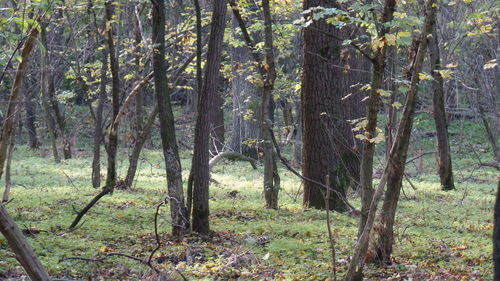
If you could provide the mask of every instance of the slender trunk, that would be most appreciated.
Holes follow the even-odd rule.
[[[102,62],[100,77],[100,85],[97,103],[97,107],[95,111],[94,130],[93,150],[92,171],[92,184],[94,188],[100,187],[101,182],[101,167],[100,160],[101,144],[103,136],[103,114],[104,104],[106,101],[106,86],[107,82],[108,60],[108,48],[104,47],[102,51]]]
[[[42,59],[41,84],[42,86],[41,97],[44,114],[49,136],[54,159],[56,163],[60,163],[60,159],[57,148],[57,137],[55,121],[51,111],[49,98],[51,95],[49,92],[54,90],[54,81],[51,69],[50,69],[50,62],[48,46],[47,41],[46,31],[46,27],[42,25],[41,34],[42,54]]]
[[[445,108],[444,97],[444,81],[439,71],[441,70],[441,63],[437,30],[433,28],[432,37],[428,39],[429,55],[430,59],[431,71],[433,79],[432,83],[433,99],[433,114],[436,128],[437,156],[438,171],[442,190],[451,190],[455,189],[453,177],[451,154],[449,142],[448,125]]]
[[[39,145],[37,133],[37,129],[35,125],[36,119],[36,106],[32,99],[34,94],[32,90],[25,87],[24,96],[25,100],[24,101],[26,116],[25,114],[26,122],[26,127],[28,132],[29,140],[29,147],[32,149],[38,149]]]
[[[387,189],[384,195],[384,201],[378,217],[378,225],[375,227],[376,231],[372,237],[371,250],[375,261],[381,264],[390,264],[394,237],[393,227],[395,219],[395,215],[401,189],[404,174],[407,155],[416,103],[417,104],[419,76],[427,49],[427,35],[432,34],[432,29],[435,23],[436,7],[434,7],[436,0],[429,0],[427,3],[424,30],[418,40],[418,46],[415,50],[414,60],[410,63],[412,71],[410,89],[407,95],[405,105],[399,125],[394,144],[391,150],[390,163],[387,173]]]
[[[218,87],[220,80],[220,65],[222,58],[222,45],[225,26],[226,4],[226,0],[215,0],[212,18],[210,35],[207,52],[207,62],[202,90],[199,99],[197,119],[195,131],[195,144],[194,148],[191,172],[193,177],[193,197],[192,226],[194,231],[205,234],[209,234],[209,181],[210,177],[209,168],[209,140],[211,121],[210,110],[212,106],[212,102],[217,93]]]
[[[0,231],[6,239],[10,247],[15,254],[17,259],[26,271],[28,275],[32,280],[41,281],[51,281],[50,277],[38,258],[30,244],[7,211],[2,203],[0,203]],[[0,138],[0,178],[3,173],[5,161],[7,156],[7,151],[14,128],[18,103],[20,98],[20,94],[25,74],[25,70],[29,62],[29,56],[35,44],[38,33],[38,28],[32,28],[25,42],[21,52],[21,61],[16,72],[9,99],[7,113],[5,116],[2,131]]]
[[[166,74],[165,51],[165,0],[153,0],[153,28],[152,32],[153,54],[153,66],[154,72],[155,92],[159,114],[160,128],[163,152],[165,160],[166,168],[168,192],[170,203],[172,233],[177,236],[186,233],[189,229],[189,220],[185,206],[182,182],[182,172],[176,139],[174,120],[170,99]]]
[[[3,195],[2,202],[8,202],[9,200],[10,192],[12,184],[11,175],[11,164],[14,150],[15,146],[15,135],[16,133],[14,128],[13,134],[10,137],[9,148],[8,146],[5,173],[5,187]],[[19,113],[16,113],[16,119],[20,118],[19,117]]]
[[[195,116],[198,113],[199,97],[201,94],[203,85],[202,68],[202,22],[201,9],[200,5],[199,0],[193,0],[194,5],[195,9],[196,21],[196,34],[197,38],[196,45],[196,87],[197,85],[196,91],[193,91],[193,95],[191,105],[191,109]]]
[[[212,102],[211,113],[212,117],[211,124],[211,132],[210,155],[216,155],[224,150],[225,142],[224,110],[223,108],[224,104],[224,100],[222,87],[219,87],[214,97]],[[222,81],[222,74],[218,81]]]
[[[257,147],[257,141],[260,137],[260,113],[257,109],[257,102],[260,95],[260,89],[245,79],[253,73],[244,71],[246,64],[252,59],[251,54],[251,50],[245,47],[231,47],[231,64],[233,65],[232,72],[231,91],[233,107],[232,116],[232,131],[231,146],[232,150],[256,159],[258,158]],[[233,15],[232,22],[232,27],[235,31],[239,26],[238,21]]]
[[[301,164],[302,154],[301,155],[302,149],[302,119],[301,104],[300,99],[299,99],[294,102],[295,103],[296,117],[296,126],[295,131],[297,131],[293,134],[296,134],[295,139],[293,145],[293,156],[294,162],[297,166]]]
[[[132,8],[135,11],[133,16],[134,28],[135,52],[134,65],[137,79],[140,79],[141,68],[141,60],[142,56],[141,50],[142,36],[138,4],[134,4]],[[135,106],[134,110],[135,116],[135,121],[134,128],[136,136],[140,135],[143,129],[144,102],[143,93],[141,89],[136,95],[135,100]]]
[[[273,49],[273,40],[272,17],[270,9],[270,0],[263,0],[262,4],[264,20],[264,41],[266,72],[264,75],[264,84],[261,105],[261,115],[262,119],[261,126],[261,134],[263,139],[264,167],[264,192],[266,203],[266,208],[271,209],[278,209],[278,197],[280,186],[280,180],[274,156],[274,152],[272,140],[274,117],[274,105],[273,94],[274,84],[276,77],[276,73]]]
[[[380,90],[382,89],[385,67],[387,51],[387,46],[384,44],[374,52],[374,58],[372,62],[373,66],[372,71],[371,88],[368,101],[366,117],[367,123],[365,130],[365,139],[363,142],[360,170],[360,189],[362,205],[361,210],[361,215],[358,233],[358,238],[360,238],[366,223],[374,192],[373,185],[373,167],[375,147],[375,142],[369,141],[376,137],[376,131],[378,120],[378,115],[380,108]],[[385,0],[384,9],[381,16],[382,25],[388,22],[392,21],[396,5],[396,0]],[[381,38],[391,31],[388,26],[381,28],[380,37]]]
[[[114,30],[111,22],[113,18],[114,10],[113,3],[109,1],[105,3],[106,22],[111,25],[107,33],[107,43],[109,51],[110,68],[112,79],[112,120],[115,120],[119,113],[120,91],[119,69],[119,65],[113,37],[114,35]],[[104,189],[109,188],[113,189],[116,183],[117,178],[116,165],[116,158],[118,143],[117,129],[118,125],[113,122],[109,130],[107,149],[108,162],[107,167],[107,176]]]
[[[498,185],[495,205],[494,212],[494,221],[493,242],[493,250],[494,272],[494,281],[500,281],[500,181],[499,179]]]
[[[131,187],[136,173],[140,154],[145,143],[148,138],[149,137],[155,121],[158,114],[158,107],[155,107],[154,111],[150,115],[143,127],[134,144],[131,155],[129,157],[129,165],[126,176],[125,181],[125,186]]]

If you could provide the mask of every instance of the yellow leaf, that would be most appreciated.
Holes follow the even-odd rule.
[[[427,73],[419,73],[419,79],[422,80],[431,80],[433,79],[432,76]]]
[[[458,62],[453,62],[448,64],[444,67],[449,68],[454,68],[458,67]]]
[[[390,46],[392,45],[393,47],[396,43],[396,35],[392,34],[386,34],[385,37],[388,45]]]
[[[441,76],[443,79],[448,79],[452,78],[451,74],[453,74],[453,71],[446,69],[444,70],[439,70],[437,71]]]
[[[108,252],[111,250],[109,248],[105,246],[101,246],[99,250],[101,251],[99,252]]]

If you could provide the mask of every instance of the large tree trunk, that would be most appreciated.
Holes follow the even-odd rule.
[[[109,51],[110,67],[112,78],[112,120],[115,120],[119,113],[120,108],[120,90],[119,69],[119,65],[113,37],[114,35],[114,29],[111,22],[113,18],[114,10],[113,3],[109,1],[105,3],[106,22],[111,25],[107,32],[107,43]],[[118,124],[112,122],[110,126],[108,137],[107,147],[106,147],[108,159],[107,168],[107,175],[104,189],[113,189],[116,184],[117,177],[116,164],[116,159],[118,144],[118,139],[117,130]]]
[[[170,99],[166,74],[165,53],[165,4],[164,0],[153,0],[153,29],[152,33],[153,53],[153,62],[155,89],[155,93],[159,112],[160,130],[161,135],[163,152],[165,160],[166,168],[168,192],[170,204],[172,231],[173,235],[181,235],[185,233],[189,230],[189,218],[186,217],[187,211],[185,206],[182,182],[182,172],[176,139],[174,120]]]
[[[432,34],[432,29],[435,23],[436,10],[435,3],[436,0],[429,0],[426,9],[426,16],[424,30],[421,35],[414,42],[413,46],[419,46],[414,48],[415,55],[409,56],[415,58],[410,63],[412,71],[410,79],[411,83],[409,91],[407,95],[405,105],[399,125],[394,144],[391,150],[387,173],[387,186],[382,207],[378,215],[378,224],[374,227],[375,232],[372,238],[371,249],[375,261],[381,264],[390,264],[394,239],[393,224],[394,226],[395,216],[403,179],[414,114],[417,101],[418,92],[419,76],[427,49],[428,44],[427,35]]]
[[[41,281],[51,280],[47,272],[39,260],[33,249],[1,202],[0,205],[0,231],[6,239],[10,247],[15,254],[17,259],[26,271],[28,275],[32,280]],[[28,37],[25,42],[21,52],[21,62],[17,69],[14,81],[12,86],[8,104],[7,114],[5,116],[2,132],[0,139],[0,179],[3,173],[4,166],[7,155],[7,151],[14,128],[18,103],[20,99],[20,94],[25,74],[25,70],[29,62],[29,56],[35,44],[38,33],[38,28],[33,28],[30,32]]]
[[[332,180],[330,186],[344,196],[350,184],[358,180],[359,168],[359,154],[355,151],[356,143],[348,120],[356,119],[362,117],[363,107],[360,102],[361,94],[353,94],[350,98],[342,99],[352,90],[350,86],[357,83],[365,84],[368,79],[364,72],[358,72],[351,71],[365,68],[360,55],[351,49],[342,49],[342,41],[327,35],[331,34],[336,37],[348,39],[345,33],[340,31],[324,20],[315,21],[304,30],[304,61],[301,99],[302,97],[303,136],[302,167],[304,176],[319,182],[323,183],[327,174]],[[308,207],[325,208],[325,202],[323,194],[318,186],[306,180],[304,184],[304,205]],[[338,7],[336,1],[316,0],[304,0],[304,10],[317,6],[328,7]],[[339,211],[346,211],[346,205],[336,193],[331,196],[329,204],[331,209]]]
[[[444,97],[444,81],[439,71],[441,70],[441,63],[438,39],[436,29],[434,28],[432,33],[432,37],[428,39],[429,55],[430,59],[431,71],[433,79],[432,83],[433,99],[433,113],[436,129],[437,154],[438,171],[440,178],[441,188],[444,190],[451,190],[455,189],[453,177],[452,165],[448,131],[448,124],[446,116]]]
[[[209,234],[209,181],[210,177],[209,166],[209,144],[210,138],[211,118],[210,114],[212,105],[212,101],[217,94],[218,88],[220,81],[220,65],[222,57],[222,47],[225,24],[226,6],[226,0],[214,0],[214,8],[212,16],[210,36],[208,44],[207,55],[207,62],[203,86],[199,99],[197,119],[195,131],[195,139],[191,173],[193,180],[193,199],[192,226],[194,231],[205,234]]]

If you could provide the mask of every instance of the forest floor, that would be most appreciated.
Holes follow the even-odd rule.
[[[136,260],[113,254],[118,253],[146,260],[157,244],[154,232],[154,219],[157,206],[165,198],[166,190],[164,163],[159,150],[146,150],[142,155],[137,179],[133,187],[105,197],[84,217],[82,225],[72,232],[65,232],[78,211],[100,191],[90,187],[90,149],[77,152],[77,158],[54,164],[46,147],[34,152],[20,145],[16,150],[12,168],[13,188],[8,209],[30,240],[51,275],[62,279],[95,280],[153,280],[154,272]],[[163,271],[172,273],[173,280],[183,280],[174,268],[189,280],[324,280],[331,279],[331,259],[324,211],[304,209],[301,203],[302,188],[299,179],[280,166],[282,182],[279,210],[265,210],[262,192],[262,167],[255,171],[246,163],[222,162],[213,169],[210,196],[212,236],[208,237],[190,235],[175,240],[169,235],[169,214],[167,206],[161,209],[158,224],[161,246],[152,259],[154,266]],[[479,166],[471,153],[484,160],[489,158],[487,147],[479,138],[476,144],[467,136],[453,138],[457,191],[441,192],[435,172],[435,160],[431,153],[408,163],[408,175],[414,187],[405,182],[397,214],[395,230],[394,263],[385,269],[369,265],[366,271],[367,280],[491,280],[493,268],[491,260],[494,199],[498,177],[493,172]],[[356,240],[357,218],[335,212],[332,216],[337,258],[338,279],[344,275]],[[4,239],[0,234],[0,280],[20,278],[23,273]],[[422,147],[414,147],[410,159],[433,148],[433,139],[429,138],[419,142]],[[183,179],[188,177],[191,154],[187,151],[182,151]],[[127,167],[126,152],[124,148],[119,163],[119,174],[124,175]],[[359,206],[359,198],[352,192],[349,197],[354,205]],[[462,125],[454,131],[468,132]]]

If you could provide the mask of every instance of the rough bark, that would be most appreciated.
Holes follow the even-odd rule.
[[[193,179],[193,198],[192,227],[193,231],[204,234],[208,234],[210,230],[209,225],[209,181],[210,177],[209,170],[209,148],[211,121],[211,113],[212,101],[217,94],[220,77],[220,66],[222,58],[222,47],[225,24],[226,4],[226,0],[215,0],[212,17],[210,34],[207,52],[207,59],[203,87],[198,100],[198,111],[195,132],[194,148],[191,172]]]
[[[0,231],[6,239],[10,247],[15,254],[17,259],[26,271],[28,275],[32,280],[41,281],[51,280],[47,272],[39,260],[31,246],[12,218],[7,211],[2,203],[0,203]],[[21,51],[21,61],[16,72],[9,99],[7,113],[5,116],[2,131],[0,138],[0,177],[2,176],[7,155],[7,151],[14,128],[18,103],[25,73],[25,69],[29,62],[29,56],[35,44],[39,32],[37,28],[32,28],[27,38]]]
[[[374,228],[375,232],[372,238],[370,251],[373,256],[375,261],[381,264],[390,264],[394,238],[393,226],[404,174],[406,161],[414,114],[418,96],[419,72],[420,74],[427,49],[427,36],[432,33],[432,29],[435,23],[436,9],[435,4],[437,0],[428,0],[425,12],[426,15],[423,33],[417,38],[418,42],[418,47],[415,51],[414,59],[410,63],[412,71],[410,88],[406,98],[405,106],[403,111],[394,143],[391,150],[387,175],[387,186],[382,207],[377,217],[377,224]]]
[[[318,182],[324,183],[325,176],[330,175],[332,188],[344,196],[348,187],[357,180],[359,172],[359,156],[355,149],[356,143],[348,120],[356,119],[362,116],[363,106],[360,102],[361,94],[354,94],[349,98],[342,100],[347,94],[353,90],[350,86],[357,83],[366,84],[368,79],[364,72],[355,71],[364,68],[364,63],[358,54],[352,49],[342,47],[342,41],[334,38],[349,38],[346,31],[340,31],[323,19],[314,22],[304,29],[304,59],[301,96],[303,125],[302,132],[303,143],[302,158],[303,175]],[[325,209],[324,196],[316,184],[306,181],[304,185],[304,206]],[[336,1],[314,0],[304,0],[303,10],[318,6],[330,8],[340,8]],[[332,210],[345,211],[346,206],[336,193],[331,196],[329,205]]]
[[[161,135],[163,152],[165,160],[166,168],[168,192],[170,204],[172,231],[173,235],[181,235],[185,233],[189,230],[189,218],[186,217],[187,213],[184,201],[184,197],[182,183],[182,172],[176,139],[174,120],[170,99],[166,74],[165,51],[165,4],[164,0],[152,0],[153,8],[153,29],[152,33],[153,53],[153,62],[155,89],[155,94],[159,111],[160,131]]]
[[[455,189],[453,175],[451,155],[448,130],[448,125],[445,108],[444,80],[439,71],[441,70],[441,62],[438,39],[438,35],[434,27],[431,38],[428,38],[429,56],[431,68],[431,72],[433,79],[432,83],[433,101],[433,113],[436,129],[436,135],[437,151],[436,158],[438,166],[438,173],[440,177],[441,189],[444,190],[451,190]]]

